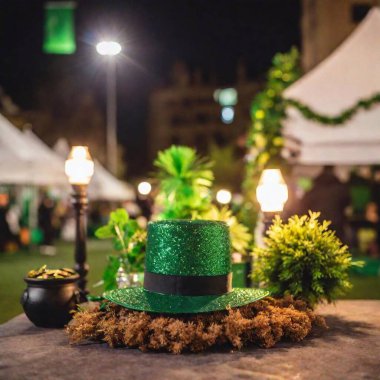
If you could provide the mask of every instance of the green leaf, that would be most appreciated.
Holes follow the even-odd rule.
[[[110,213],[110,224],[122,226],[127,224],[129,220],[129,216],[127,212],[124,208],[120,208]]]
[[[95,232],[95,236],[100,239],[109,239],[114,237],[114,233],[109,225],[107,225],[105,226],[99,227]]]
[[[117,271],[119,267],[120,263],[119,257],[111,255],[107,257],[107,265],[104,270],[103,275],[104,287],[105,291],[112,290],[117,288],[116,277]]]
[[[120,264],[120,259],[127,263],[132,264],[127,266],[133,271],[139,271],[143,270],[143,266],[145,253],[146,239],[146,232],[139,227],[138,223],[134,220],[130,219],[128,214],[125,209],[117,209],[110,213],[110,217],[107,225],[98,228],[95,233],[98,238],[103,239],[112,239],[113,246],[116,251],[120,252],[118,256],[109,256],[107,260],[107,265],[104,271],[103,275],[104,289],[108,290],[116,288],[116,276],[117,270]]]

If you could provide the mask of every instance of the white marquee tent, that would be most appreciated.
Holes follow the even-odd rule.
[[[120,201],[128,201],[135,200],[136,198],[134,190],[131,185],[119,180],[103,167],[99,162],[95,160],[94,176],[89,186],[89,196],[90,200],[97,200]]]
[[[380,8],[373,8],[364,20],[346,40],[328,57],[311,71],[293,84],[284,93],[285,98],[298,100],[320,114],[331,116],[339,115],[345,110],[352,107],[361,99],[369,98],[375,94],[380,93]],[[344,124],[336,126],[323,125],[307,119],[296,109],[290,106],[287,112],[288,117],[285,121],[283,133],[285,137],[284,157],[292,157],[294,163],[302,165],[368,165],[380,163],[380,104],[376,104],[367,110],[362,109],[353,117]]]
[[[46,185],[67,186],[67,179],[62,169],[62,165],[60,160],[54,152],[34,135],[31,131],[24,133],[19,130],[10,123],[5,117],[0,114],[0,184],[33,185],[37,185],[42,186]]]
[[[68,153],[69,147],[66,141],[66,151],[62,156],[62,145],[59,153],[53,150],[40,139],[30,130],[21,131],[11,124],[4,116],[0,114],[0,184],[19,185],[46,186],[60,187],[69,191],[68,181],[64,171],[64,163]],[[135,200],[135,192],[131,186],[119,180],[106,170],[100,163],[96,162],[95,167],[94,176],[89,187],[89,200],[126,201]]]

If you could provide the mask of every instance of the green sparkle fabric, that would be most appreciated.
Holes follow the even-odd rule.
[[[189,296],[167,295],[150,292],[141,288],[129,288],[112,290],[104,294],[104,298],[129,309],[143,311],[168,314],[177,314],[200,313],[221,310],[225,310],[228,306],[232,308],[242,306],[253,302],[263,298],[270,294],[268,291],[262,289],[240,288],[236,288],[229,293],[219,296]]]
[[[148,227],[147,248],[145,266],[145,271],[164,275],[195,276],[207,276],[226,275],[231,272],[231,260],[229,230],[225,222],[198,220],[167,220],[149,223]],[[251,303],[267,296],[270,293],[263,289],[237,288],[228,293],[220,295],[190,296],[163,294],[146,290],[142,287],[136,288],[126,288],[113,290],[105,293],[104,298],[129,309],[152,312],[170,314],[198,313],[224,310],[228,307],[238,307]]]
[[[166,220],[148,223],[148,231],[147,248],[145,266],[145,270],[149,272],[164,274],[189,276],[200,275],[210,276],[228,274],[231,270],[229,229],[227,225],[223,222],[200,220]]]

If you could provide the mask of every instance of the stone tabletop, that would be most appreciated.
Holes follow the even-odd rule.
[[[163,353],[143,353],[134,349],[111,349],[102,344],[88,344],[80,346],[70,346],[63,330],[37,328],[28,321],[25,315],[21,315],[0,326],[0,379],[40,379],[45,380],[56,379],[113,379],[218,379],[295,379],[299,380],[350,379],[380,379],[380,301],[340,301],[335,305],[326,305],[319,308],[319,312],[325,316],[330,329],[321,335],[314,336],[298,344],[283,343],[271,349],[252,348],[241,351],[210,352],[206,353],[175,355]]]

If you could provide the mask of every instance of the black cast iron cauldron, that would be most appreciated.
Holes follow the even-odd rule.
[[[71,277],[59,279],[47,279],[25,278],[23,279],[28,284],[21,298],[21,303],[25,313],[31,322],[40,327],[60,328],[69,322],[72,316],[71,311],[76,309],[77,304],[80,302],[80,294],[77,286],[78,274]]]

